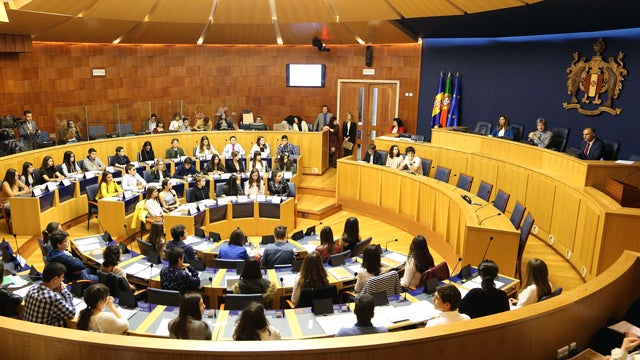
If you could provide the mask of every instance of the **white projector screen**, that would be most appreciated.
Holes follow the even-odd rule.
[[[286,81],[287,87],[314,87],[323,88],[325,85],[325,64],[286,64]]]

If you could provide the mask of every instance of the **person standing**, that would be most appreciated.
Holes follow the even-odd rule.
[[[346,119],[343,124],[342,129],[343,144],[344,152],[344,156],[352,156],[352,148],[350,148],[344,147],[345,141],[351,143],[351,147],[355,144],[356,136],[356,124],[353,119],[353,115],[349,111],[346,115]]]
[[[326,104],[322,106],[321,114],[320,112],[316,117],[314,124],[314,131],[322,131],[324,126],[328,125],[330,120],[334,115],[328,111],[330,110]]]
[[[25,110],[23,114],[24,114],[24,118],[18,127],[18,132],[20,136],[23,140],[23,148],[26,152],[26,150],[32,150],[37,148],[37,139],[39,132],[37,124],[33,119],[33,113],[29,110]]]

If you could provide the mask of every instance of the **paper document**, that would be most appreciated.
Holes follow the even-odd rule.
[[[295,281],[298,276],[297,274],[283,274],[285,275],[281,275],[283,287],[293,287]]]
[[[155,333],[155,335],[169,337],[169,333],[168,326],[172,319],[163,318],[160,323]]]
[[[36,286],[37,285],[33,285],[25,287],[24,287],[13,292],[13,293],[22,297],[26,297],[28,291],[34,286]]]
[[[399,263],[405,263],[407,259],[407,256],[399,253],[393,252],[387,252],[389,253],[385,253],[383,257],[389,259],[393,260]]]
[[[339,313],[327,316],[322,316],[316,317],[316,320],[326,335],[335,335],[341,327],[352,327],[356,322],[356,316],[351,312],[346,312],[344,313]],[[376,317],[372,318],[372,322],[375,322]]]
[[[637,335],[638,336],[640,336],[640,328],[637,327],[630,323],[626,321],[621,321],[613,325],[609,326],[609,329],[622,333],[630,332]]]

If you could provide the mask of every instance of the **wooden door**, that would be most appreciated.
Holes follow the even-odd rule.
[[[353,152],[355,159],[359,160],[363,158],[368,145],[374,141],[376,137],[388,133],[392,123],[393,118],[397,116],[399,82],[395,81],[391,82],[369,82],[342,80],[339,83],[339,91],[338,114],[341,126],[344,121],[347,113],[351,113],[357,125],[356,141]]]

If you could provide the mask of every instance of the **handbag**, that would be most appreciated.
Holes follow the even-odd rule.
[[[344,148],[348,150],[352,150],[354,143],[348,141],[348,139],[344,139],[342,146]]]

